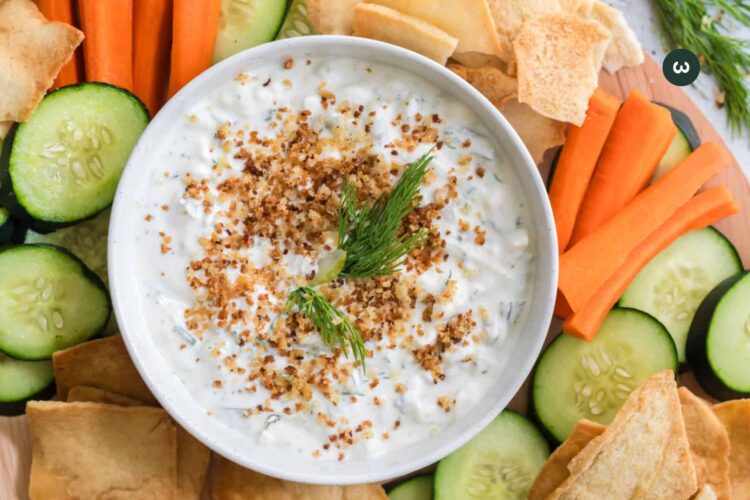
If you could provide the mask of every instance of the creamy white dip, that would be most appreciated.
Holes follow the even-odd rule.
[[[136,260],[140,299],[150,332],[168,366],[208,413],[239,433],[254,436],[260,445],[282,446],[292,452],[332,460],[371,456],[407,446],[434,434],[471,411],[477,403],[498,388],[493,386],[509,356],[508,337],[521,335],[525,305],[531,294],[534,242],[530,240],[529,219],[516,178],[498,146],[468,108],[427,81],[390,66],[342,58],[332,57],[256,66],[210,92],[167,133],[151,159],[151,187],[142,201]],[[212,194],[220,182],[243,171],[246,166],[216,135],[221,126],[235,133],[255,131],[259,137],[275,138],[280,128],[275,117],[280,108],[294,114],[308,109],[310,126],[323,136],[339,133],[361,139],[365,117],[372,117],[364,139],[372,142],[372,151],[405,165],[431,149],[433,144],[420,144],[412,151],[393,145],[403,133],[405,123],[414,126],[416,115],[440,117],[437,121],[424,118],[437,132],[440,148],[434,150],[429,182],[422,186],[422,204],[433,202],[453,176],[456,193],[433,223],[445,242],[446,260],[422,273],[404,272],[404,278],[414,277],[419,296],[411,316],[403,322],[412,343],[394,342],[387,337],[367,341],[366,372],[354,366],[349,377],[333,382],[334,399],[314,388],[303,409],[284,412],[298,401],[283,397],[275,399],[259,381],[248,382],[248,374],[229,370],[225,359],[231,357],[233,367],[249,366],[261,356],[278,354],[273,346],[257,341],[238,342],[238,328],[209,327],[197,335],[187,326],[185,313],[203,293],[190,287],[185,269],[205,254],[199,240],[212,234],[219,219],[220,203],[208,213],[199,201],[186,195],[185,173],[203,181]],[[476,324],[467,340],[442,353],[441,381],[417,362],[413,350],[435,343],[439,326],[470,310]],[[300,278],[316,270],[317,259],[288,251],[278,264],[288,276]],[[240,251],[257,267],[269,266],[269,239],[258,237]],[[305,352],[328,353],[331,349],[316,335],[308,335],[298,341]],[[351,115],[341,116],[340,103],[362,110],[358,131],[351,130]],[[352,443],[341,448],[330,437],[349,428],[353,431]],[[423,321],[426,295],[437,297],[430,322]],[[335,96],[335,105],[324,106],[320,90]],[[260,286],[252,292],[254,298],[266,291]],[[242,273],[228,271],[231,280]],[[340,356],[342,365],[354,360]],[[245,304],[252,314],[257,306]]]

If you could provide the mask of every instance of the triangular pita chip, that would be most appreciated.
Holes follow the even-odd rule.
[[[177,498],[181,500],[200,500],[210,458],[210,450],[179,426],[175,424],[177,428]],[[74,386],[68,392],[68,402],[74,402],[78,401],[106,403],[122,406],[143,406],[142,402],[105,390],[87,386]]]
[[[569,463],[592,439],[602,434],[607,426],[583,419],[578,421],[568,437],[549,457],[538,474],[528,494],[528,500],[544,500],[560,486],[570,475],[568,468]]]
[[[518,35],[522,26],[526,21],[548,14],[564,12],[560,9],[559,0],[488,0],[489,7],[498,33],[502,49],[500,57],[508,63],[513,63],[515,59],[513,48],[513,41]]]
[[[604,433],[591,441],[569,464],[570,476],[548,499],[598,499],[661,498],[688,499],[697,489],[697,481],[692,462],[674,376],[671,371],[664,371],[649,378],[637,389],[633,391]]]
[[[564,143],[565,139],[565,133],[567,125],[563,122],[549,118],[537,112],[526,104],[520,103],[515,98],[507,101],[500,110],[504,116],[514,128],[528,149],[534,161],[537,165],[542,162],[545,154],[548,150]]]
[[[732,499],[750,499],[750,399],[740,399],[714,405],[712,409],[727,431],[730,443],[730,476],[732,495]]]
[[[718,498],[724,500],[730,500],[731,496],[730,473],[730,444],[727,432],[708,404],[693,394],[686,387],[680,387],[678,391],[693,463],[696,470],[699,489],[709,484]]]
[[[540,113],[551,118],[581,126],[585,118],[589,100],[598,84],[598,76],[604,51],[610,38],[609,33],[598,22],[582,20],[568,15],[547,15],[525,22],[514,44],[517,66],[519,101],[527,104]]]
[[[420,19],[406,15],[387,7],[374,4],[359,4],[354,8],[353,32],[355,36],[379,40],[406,48],[421,54],[443,65],[454,51],[458,43],[458,40],[442,30]]]
[[[621,12],[599,0],[594,3],[588,17],[602,24],[611,33],[611,39],[606,50],[603,61],[604,68],[611,73],[615,72],[624,67],[638,66],[644,62],[643,50],[637,37],[630,27]]]
[[[69,388],[82,385],[100,388],[138,400],[150,405],[157,404],[156,400],[150,392],[138,373],[131,360],[121,337],[113,336],[86,342],[53,354],[53,360],[58,398],[67,399]]]
[[[177,467],[176,462],[176,429],[165,410],[149,407],[122,407],[108,404],[79,402],[73,403],[32,401],[26,406],[32,439],[32,460],[29,493],[30,498],[67,500],[90,498],[124,499],[128,498],[155,499],[176,498]]]
[[[362,0],[307,0],[308,17],[315,33],[318,34],[331,34],[350,35],[352,32],[353,10]]]
[[[57,22],[49,22],[39,11],[32,0],[2,0],[0,6],[0,85],[0,121],[26,121],[53,82],[57,74],[72,56],[76,48],[83,39],[83,33],[68,24]]]
[[[387,500],[387,496],[381,486],[376,484],[344,486],[333,486],[311,485],[286,481],[266,476],[242,467],[228,460],[220,458],[217,465],[212,490],[212,500],[303,500]]]
[[[365,0],[369,3],[379,4],[401,12],[407,15],[419,18],[441,29],[459,40],[457,48],[458,52],[469,52],[473,51],[502,57],[502,51],[498,35],[486,0]]]

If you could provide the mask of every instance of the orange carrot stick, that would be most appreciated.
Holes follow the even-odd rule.
[[[168,92],[169,98],[197,75],[211,66],[218,25],[221,0],[174,0],[173,32],[171,54],[171,67]]]
[[[135,94],[144,102],[152,115],[156,113],[163,103],[167,84],[172,24],[172,0],[135,0],[134,4],[133,25],[133,74]]]
[[[590,100],[585,123],[580,127],[571,125],[568,130],[567,137],[556,167],[549,195],[556,223],[559,253],[563,253],[568,246],[579,210],[603,147],[612,127],[621,104],[620,100],[598,87]]]
[[[578,312],[567,318],[563,326],[564,332],[588,341],[592,340],[610,310],[635,277],[653,258],[670,245],[679,237],[688,232],[706,227],[723,218],[739,212],[739,207],[724,186],[718,186],[699,193],[678,210],[631,253],[626,261],[585,304]]]
[[[730,163],[731,159],[725,150],[713,143],[704,143],[677,166],[638,195],[635,199],[603,226],[562,255],[560,260],[559,289],[574,312],[578,312],[586,302],[627,259],[629,254],[644,240],[693,196],[704,183],[716,175]]]
[[[84,58],[86,69],[86,80],[109,83],[129,90],[133,90],[132,55],[132,27],[133,5],[132,0],[79,0],[79,15],[82,29],[86,37],[84,44]]]
[[[74,25],[74,20],[72,0],[35,0],[39,9],[46,18],[51,21],[57,21],[72,25]],[[61,69],[57,76],[52,88],[56,88],[77,83],[80,81],[81,66],[80,55],[80,51],[76,50],[69,62]]]
[[[647,185],[660,161],[677,133],[668,110],[650,102],[637,91],[633,91],[627,99],[618,113],[602,152],[578,214],[570,244],[573,245],[592,233],[610,219],[638,194]]]

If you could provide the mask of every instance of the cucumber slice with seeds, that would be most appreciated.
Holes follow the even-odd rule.
[[[634,279],[620,299],[619,305],[644,311],[652,315],[665,326],[674,339],[680,361],[685,362],[685,347],[691,322],[699,305],[709,292],[719,283],[742,270],[742,262],[735,248],[719,231],[711,227],[685,234],[656,256]]]
[[[549,455],[549,446],[540,432],[528,419],[514,412],[505,410],[473,439],[438,463],[434,485],[434,496],[435,500],[508,499],[525,499],[536,476]]]
[[[287,38],[310,35],[315,34],[308,17],[308,9],[306,0],[293,0],[286,15],[285,19],[276,38],[277,40]]]
[[[88,268],[95,272],[104,283],[108,283],[107,268],[107,242],[110,210],[106,210],[94,218],[71,227],[62,229],[46,234],[42,234],[31,231],[26,232],[24,243],[40,243],[60,246],[70,251],[85,263]]]
[[[30,360],[49,359],[55,351],[75,345],[100,333],[107,324],[111,309],[108,293],[102,281],[76,257],[65,249],[48,245],[18,245],[0,249],[0,305],[0,350],[17,359]]]
[[[54,375],[51,361],[25,361],[14,359],[0,353],[0,415],[17,415],[23,413],[26,399],[43,399],[41,392],[48,393],[45,389],[49,388],[53,380]]]
[[[142,103],[128,91],[102,83],[84,83],[58,89],[45,97],[27,122],[15,126],[5,141],[0,166],[2,171],[1,204],[17,217],[40,231],[49,231],[94,216],[112,203],[118,181],[133,148],[149,120],[148,113]]]
[[[215,63],[249,48],[271,41],[276,37],[286,14],[287,0],[222,0],[216,40],[213,59]]]
[[[631,392],[650,376],[663,370],[677,370],[678,360],[674,342],[664,326],[648,314],[634,309],[614,308],[608,315],[594,339],[589,342],[567,335],[559,335],[544,351],[538,361],[533,374],[531,405],[535,417],[552,438],[561,443],[566,439],[577,421],[584,418],[606,425],[610,423]]]

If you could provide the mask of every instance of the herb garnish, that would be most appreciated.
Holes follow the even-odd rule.
[[[335,307],[322,295],[311,287],[302,287],[291,292],[286,301],[286,308],[287,314],[295,309],[305,315],[322,336],[324,343],[332,347],[340,347],[344,354],[348,356],[350,348],[355,359],[360,360],[364,368],[366,351],[360,332],[342,311]]]
[[[304,314],[321,334],[324,343],[332,347],[340,347],[346,356],[351,351],[355,359],[359,360],[364,368],[366,351],[360,331],[348,318],[344,312],[335,307],[321,294],[312,287],[337,278],[366,278],[393,274],[403,264],[410,253],[424,242],[429,233],[423,229],[411,235],[402,234],[403,219],[415,208],[419,198],[419,188],[426,174],[433,157],[427,153],[408,166],[388,195],[382,195],[371,203],[359,203],[355,186],[347,179],[344,183],[339,206],[339,244],[334,256],[326,256],[319,263],[319,269],[324,259],[328,269],[324,276],[314,280],[307,286],[296,289],[287,297],[286,306],[287,313],[296,311]],[[339,265],[343,259],[343,268]]]
[[[750,69],[750,41],[736,38],[730,34],[728,28],[723,21],[725,14],[746,26],[750,26],[750,3],[746,0],[655,0],[655,6],[664,37],[671,46],[688,49],[698,55],[703,68],[706,72],[715,76],[721,92],[716,102],[727,105],[729,123],[734,132],[741,132],[744,127],[750,129],[750,91],[746,79]],[[712,17],[706,7],[712,7],[716,15]]]

